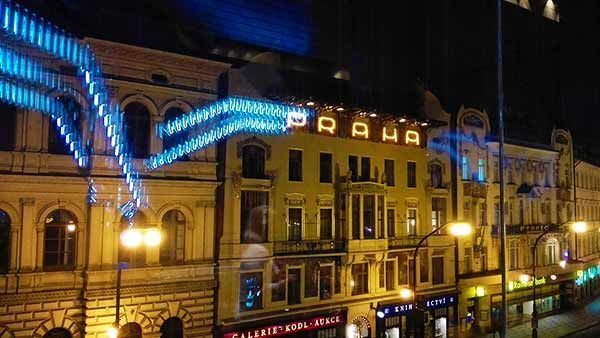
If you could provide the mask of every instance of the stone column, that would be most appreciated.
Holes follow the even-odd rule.
[[[20,200],[22,211],[22,218],[20,254],[21,265],[19,268],[20,271],[29,272],[34,270],[36,266],[36,261],[35,259],[36,255],[37,235],[35,231],[36,226],[35,221],[35,215],[34,211],[35,205],[35,198],[23,198]]]
[[[204,225],[204,241],[205,245],[204,248],[203,259],[212,259],[214,256],[214,248],[215,236],[214,238],[215,230],[215,208],[216,204],[215,201],[210,201],[206,204],[204,216],[205,218]]]
[[[76,266],[76,270],[82,270],[85,264],[86,244],[86,231],[87,223],[81,222],[77,225],[76,234],[76,255],[75,260]]]
[[[45,225],[43,220],[36,225],[36,240],[35,253],[36,251],[34,262],[35,260],[35,266],[34,271],[42,271],[43,269],[44,246],[44,235]]]
[[[160,257],[160,245],[155,247],[149,247],[143,244],[140,248],[142,250],[146,249],[146,264],[150,266],[154,266],[159,265]],[[154,228],[158,229],[159,228],[159,224],[155,223],[151,223],[147,224],[148,228]]]
[[[20,267],[18,266],[19,256],[19,246],[21,242],[20,235],[21,224],[16,224],[12,223],[10,230],[10,261],[9,272],[16,272]]]
[[[209,201],[200,200],[196,202],[194,211],[195,213],[195,222],[193,234],[193,239],[194,241],[192,245],[191,258],[192,262],[198,261],[203,259],[205,244],[206,212],[206,207]]]

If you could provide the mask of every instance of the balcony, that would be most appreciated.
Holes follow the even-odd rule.
[[[417,243],[424,237],[422,236],[418,236],[414,235],[416,236],[406,236],[390,238],[388,240],[388,247],[391,249],[403,248],[412,247],[416,247]],[[427,245],[427,242],[425,242],[424,245]]]
[[[273,243],[273,251],[275,255],[292,255],[303,254],[320,253],[345,252],[345,241],[339,240],[303,240],[301,241],[279,241]]]
[[[470,196],[476,198],[484,198],[484,200],[487,196],[487,186],[485,183],[481,182],[463,182],[463,191],[464,196]]]

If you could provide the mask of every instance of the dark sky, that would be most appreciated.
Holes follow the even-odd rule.
[[[432,0],[391,2],[387,1],[317,0],[87,0],[23,0],[22,3],[80,36],[92,36],[203,57],[215,58],[214,49],[232,45],[226,41],[232,41],[251,51],[273,50],[281,52],[283,64],[292,68],[305,61],[325,77],[330,77],[335,69],[343,68],[351,71],[350,96],[361,105],[403,113],[416,109],[412,103],[415,85],[421,84],[439,97],[446,110],[454,113],[463,105],[487,110],[495,119],[496,108],[495,27],[495,0]],[[600,160],[600,138],[596,136],[600,118],[600,64],[600,0],[554,0],[560,10],[561,20],[558,24],[543,17],[541,11],[546,0],[530,0],[532,11],[527,11],[508,3],[504,4],[504,67],[508,137],[547,143],[553,125],[572,129],[576,145]],[[307,81],[298,96],[307,95],[326,87],[316,86],[313,91],[308,89],[314,81]]]

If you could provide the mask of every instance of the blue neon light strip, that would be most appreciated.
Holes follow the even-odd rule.
[[[50,90],[60,90],[67,87],[64,82],[62,77],[58,74],[47,69],[35,58],[29,56],[15,51],[3,45],[0,45],[0,74],[2,74],[15,79],[26,81],[32,84],[46,87]]]
[[[169,164],[182,157],[190,154],[235,134],[241,133],[245,133],[265,135],[279,135],[287,133],[287,118],[269,118],[264,116],[254,115],[250,115],[245,117],[233,117],[220,121],[202,134],[192,137],[182,143],[159,154],[155,155],[144,161],[144,165],[150,170],[156,169],[164,165]]]
[[[191,112],[178,117],[176,119],[162,123],[158,127],[158,134],[162,137],[165,135],[169,136],[204,124],[214,119],[224,119],[233,116],[239,116],[251,114],[258,116],[268,116],[286,119],[290,113],[299,113],[304,115],[308,118],[314,114],[312,110],[292,105],[257,99],[238,97],[230,97],[209,104],[200,108],[197,108]]]
[[[73,154],[79,166],[83,167],[87,166],[89,157],[85,148],[82,143],[79,131],[74,127],[75,123],[66,112],[62,103],[58,101],[56,97],[51,97],[38,89],[22,83],[18,81],[11,81],[0,77],[0,100],[17,106],[24,109],[39,111],[46,115],[49,115],[55,124],[68,147],[69,151]]]

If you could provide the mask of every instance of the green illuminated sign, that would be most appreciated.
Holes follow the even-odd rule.
[[[515,290],[528,288],[533,286],[533,280],[530,280],[525,282],[523,281],[509,281],[508,284],[508,291],[512,291]],[[535,280],[535,285],[542,285],[546,283],[546,281],[545,277],[543,277]]]

